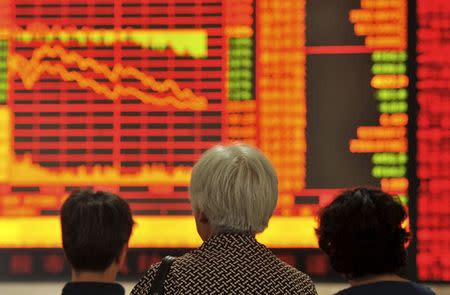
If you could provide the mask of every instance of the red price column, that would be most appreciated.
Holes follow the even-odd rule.
[[[259,136],[258,140],[261,148],[269,157],[277,169],[280,181],[279,185],[280,193],[281,214],[286,215],[293,214],[294,194],[302,190],[305,186],[306,141],[305,137],[306,119],[306,109],[305,66],[306,62],[305,51],[305,0],[284,0],[280,1],[268,0],[257,1],[257,92],[259,124]]]
[[[450,14],[450,3],[446,0],[417,0],[418,24],[417,41],[417,91],[417,98],[419,106],[417,138],[417,158],[419,183],[417,209],[417,259],[418,277],[422,280],[445,281],[450,280],[450,82],[450,24],[448,15]]]

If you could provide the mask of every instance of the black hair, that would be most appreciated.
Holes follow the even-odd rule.
[[[410,233],[401,226],[407,217],[405,210],[398,200],[390,195],[378,189],[357,188],[357,189],[344,191],[333,201],[329,205],[322,209],[319,215],[319,226],[316,230],[320,247],[329,257],[331,265],[336,271],[351,279],[373,274],[396,273],[406,264],[406,246]]]
[[[81,190],[77,191],[73,191],[63,205],[61,211],[61,222],[63,246],[65,254],[74,271],[91,271],[100,272],[106,270],[115,260],[119,259],[123,247],[128,243],[134,223],[129,206],[126,201],[111,193],[99,191],[95,192],[88,190]]]

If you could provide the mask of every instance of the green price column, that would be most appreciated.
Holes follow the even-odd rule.
[[[6,104],[8,92],[7,70],[7,63],[8,45],[8,41],[4,40],[0,40],[0,104]]]

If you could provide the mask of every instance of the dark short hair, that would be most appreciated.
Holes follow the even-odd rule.
[[[403,228],[402,224],[407,216],[405,210],[398,200],[390,195],[378,189],[357,188],[357,189],[344,191],[330,204],[321,210],[319,217],[319,226],[316,230],[320,247],[329,257],[331,265],[335,270],[350,279],[372,274],[391,273],[397,273],[406,263],[406,246],[409,236],[409,232]]]
[[[128,243],[134,223],[129,206],[126,201],[111,193],[99,191],[95,192],[88,190],[81,190],[79,191],[73,191],[63,205],[61,211],[61,222],[63,246],[67,259],[75,271],[104,271],[119,257],[122,249]]]

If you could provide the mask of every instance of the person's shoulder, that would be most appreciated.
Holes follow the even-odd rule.
[[[299,272],[296,277],[298,279],[294,280],[295,288],[295,290],[299,293],[297,294],[317,295],[317,292],[314,284],[311,278],[307,275],[306,274],[299,271]]]
[[[436,295],[436,293],[428,287],[424,285],[418,283],[412,282],[411,283],[411,287],[415,290],[418,295]]]
[[[154,279],[157,271],[161,263],[161,261],[150,266],[148,269],[131,291],[131,295],[144,295],[148,294],[148,290],[150,289],[152,282]]]
[[[435,295],[435,293],[429,288],[421,284],[410,281],[405,281],[407,282],[384,282],[385,290],[391,289],[392,290],[398,294],[424,295]]]
[[[177,277],[184,269],[186,264],[192,263],[193,256],[195,256],[195,251],[191,251],[183,255],[175,258],[173,262],[167,275],[166,281],[164,286],[169,288],[173,288]],[[146,295],[151,287],[152,283],[161,264],[161,262],[157,262],[159,263],[152,264],[134,287],[130,295]]]
[[[414,282],[383,281],[384,282],[379,282],[373,283],[350,287],[346,289],[339,291],[334,295],[367,295],[384,293],[385,294],[396,294],[403,295],[401,294],[416,295],[436,295],[432,290],[425,286]]]
[[[113,282],[69,282],[65,284],[65,285],[62,291],[61,295],[80,294],[99,294],[97,295],[106,294],[110,295],[115,294],[125,294],[125,290],[121,284]]]
[[[280,266],[282,267],[284,274],[283,276],[288,280],[291,285],[293,289],[291,294],[317,294],[314,284],[312,280],[309,276],[298,269],[292,266],[281,260],[279,260]]]
[[[279,270],[278,271],[284,272],[286,276],[290,277],[290,279],[294,278],[297,280],[310,280],[309,276],[298,269],[287,263],[277,257],[276,258]]]

